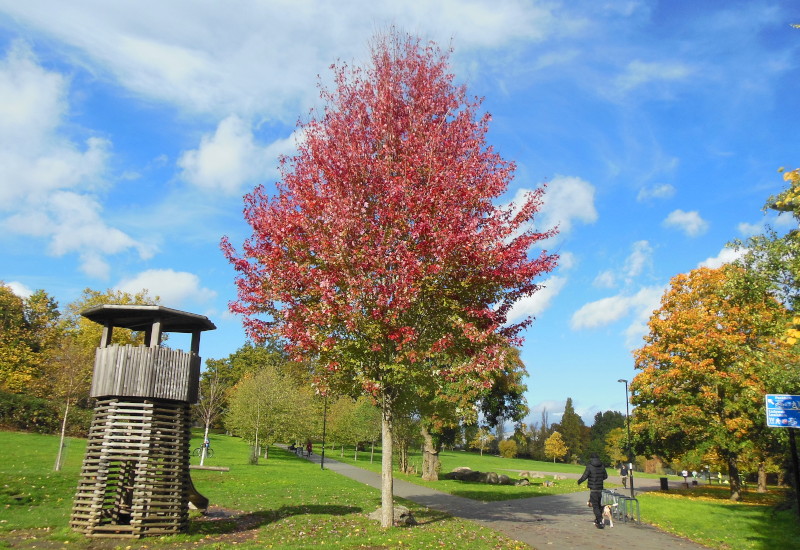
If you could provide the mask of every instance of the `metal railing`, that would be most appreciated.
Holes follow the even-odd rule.
[[[603,490],[602,494],[601,505],[604,506],[608,505],[611,506],[612,516],[618,521],[626,522],[631,521],[641,524],[640,513],[640,508],[638,499],[618,493],[613,490]]]

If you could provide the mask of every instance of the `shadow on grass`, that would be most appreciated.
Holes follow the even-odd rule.
[[[212,535],[219,535],[251,530],[270,524],[285,518],[301,515],[325,515],[342,516],[362,512],[362,508],[350,506],[324,505],[306,505],[302,506],[284,506],[275,510],[267,510],[248,513],[239,513],[219,508],[212,507],[206,515],[195,518],[190,523],[189,534]]]

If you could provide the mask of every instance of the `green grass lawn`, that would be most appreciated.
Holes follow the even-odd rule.
[[[5,460],[0,461],[0,547],[22,548],[131,549],[147,548],[182,550],[197,547],[222,548],[265,548],[298,549],[323,547],[387,549],[405,548],[521,549],[530,547],[472,523],[398,500],[413,509],[420,526],[384,530],[365,516],[380,504],[379,492],[272,446],[269,458],[251,466],[248,462],[249,448],[241,439],[212,434],[211,441],[215,454],[205,465],[230,467],[228,472],[192,470],[192,477],[198,490],[210,499],[215,514],[204,517],[193,512],[189,534],[140,540],[88,539],[68,529],[68,521],[86,441],[70,438],[64,470],[52,472],[58,440],[55,436],[6,432],[0,432],[0,442]],[[748,490],[742,503],[729,502],[726,486],[701,486],[693,489],[641,494],[642,520],[715,549],[751,549],[796,548],[800,530],[795,511],[779,508],[786,495],[776,489],[764,496]],[[481,471],[515,474],[514,470],[553,471],[552,463],[450,452],[442,453],[443,472],[462,465]],[[433,482],[432,487],[482,500],[491,500],[498,487],[454,482]],[[357,465],[378,471],[379,455],[371,465],[368,453],[361,453]],[[554,468],[563,473],[581,473],[582,467],[558,464]],[[326,458],[340,460],[339,451],[327,450]],[[573,479],[565,481],[565,486],[576,487]],[[201,444],[199,436],[193,443],[193,448]],[[345,460],[352,460],[352,452],[345,454]]]
[[[743,550],[747,549],[770,550],[777,548],[787,549],[800,547],[800,525],[796,510],[785,509],[786,491],[772,488],[767,493],[761,494],[751,491],[745,493],[742,501],[736,503],[729,500],[730,490],[725,486],[700,486],[690,490],[684,489],[646,493],[639,496],[643,520],[665,530],[693,540],[711,548]]]
[[[192,470],[192,477],[197,490],[208,497],[216,513],[205,518],[193,512],[189,534],[137,540],[89,539],[68,529],[69,516],[86,441],[71,438],[62,472],[52,472],[58,442],[58,437],[0,431],[0,447],[6,460],[0,461],[0,547],[29,548],[130,549],[145,548],[184,549],[198,547],[225,548],[264,548],[299,549],[323,547],[338,548],[396,548],[523,549],[527,546],[476,524],[398,500],[413,510],[419,526],[383,530],[366,516],[380,505],[380,496],[378,491],[273,447],[268,460],[261,459],[258,465],[248,465],[249,447],[238,438],[212,434],[211,441],[215,454],[205,465],[230,467],[228,472]],[[201,441],[198,436],[192,447],[197,447]]]

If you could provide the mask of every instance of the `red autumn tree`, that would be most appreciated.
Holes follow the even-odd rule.
[[[371,63],[364,68],[334,65],[335,87],[321,91],[325,109],[300,127],[303,136],[296,155],[281,160],[282,177],[272,198],[262,185],[245,197],[245,217],[254,230],[239,253],[223,238],[222,249],[237,271],[238,300],[230,308],[243,316],[248,334],[257,341],[271,334],[284,338],[291,353],[316,359],[327,385],[353,382],[376,399],[382,411],[382,526],[392,525],[392,423],[395,411],[411,409],[414,399],[446,384],[471,380],[473,385],[491,385],[490,373],[501,368],[509,345],[518,343],[518,332],[530,322],[507,323],[507,312],[516,301],[537,291],[536,277],[554,268],[556,257],[545,252],[528,257],[534,243],[553,235],[555,231],[535,232],[530,224],[541,203],[542,189],[532,192],[522,204],[501,208],[493,204],[506,190],[515,168],[486,144],[489,115],[478,115],[479,101],[470,101],[448,71],[448,54],[415,38],[393,32],[377,38],[371,50]]]

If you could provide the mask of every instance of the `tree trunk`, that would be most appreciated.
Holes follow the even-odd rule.
[[[439,454],[434,444],[433,438],[424,423],[421,427],[421,434],[423,438],[423,448],[422,479],[425,481],[438,481],[439,461]]]
[[[381,400],[382,418],[382,462],[381,485],[381,503],[382,507],[381,518],[381,528],[387,528],[392,527],[394,522],[393,497],[393,473],[392,469],[393,441],[393,403],[391,398],[384,393]]]
[[[739,502],[741,494],[741,487],[736,459],[734,455],[727,456],[727,461],[729,473],[730,495],[730,500]]]
[[[757,493],[767,493],[767,481],[766,466],[765,461],[761,460],[758,465],[758,474]]]
[[[69,408],[69,398],[67,398],[66,403],[64,415],[62,421],[61,432],[60,436],[59,447],[56,460],[54,467],[54,471],[60,471],[62,467],[62,463],[63,451],[65,444],[65,434],[68,414]]]
[[[206,457],[207,451],[207,447],[205,442],[208,441],[209,423],[206,423],[205,427],[202,448],[201,446],[200,466],[204,466],[204,461]]]
[[[375,448],[374,442],[375,444],[374,439],[371,443],[370,462],[371,463],[373,463],[374,455],[374,446]]]
[[[397,444],[399,445],[398,452],[398,466],[399,470],[403,473],[408,474],[410,470],[409,461],[408,448],[407,441],[402,440]]]

